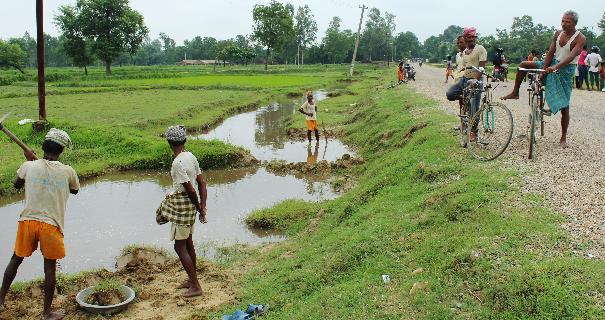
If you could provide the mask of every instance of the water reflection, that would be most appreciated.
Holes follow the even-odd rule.
[[[274,103],[255,111],[241,114],[228,119],[216,128],[197,137],[202,139],[211,140],[215,139],[248,149],[254,157],[262,161],[283,160],[290,162],[303,162],[307,160],[306,151],[308,145],[307,141],[292,141],[286,133],[291,124],[285,119],[294,119],[294,121],[304,121],[304,117],[296,112],[301,101],[282,103]],[[346,153],[353,155],[353,151],[337,139],[326,139],[322,137],[320,143],[325,147],[320,160],[334,161]],[[328,93],[320,91],[315,93],[318,101],[326,97]],[[320,119],[319,125],[320,135],[325,134],[323,126]],[[320,103],[317,108],[321,108]]]
[[[313,152],[311,152],[311,145],[310,143],[307,147],[307,159],[306,161],[308,165],[313,165],[317,163],[319,152],[319,143],[316,143],[314,149],[313,147]],[[327,148],[327,143],[326,146]]]
[[[149,244],[172,250],[168,226],[158,226],[155,222],[155,210],[172,182],[168,173],[138,172],[107,175],[84,183],[79,194],[69,198],[65,224],[65,241],[67,257],[61,261],[61,271],[72,272],[100,267],[111,268],[121,249],[128,244]],[[336,196],[327,183],[312,179],[304,180],[289,175],[279,176],[272,174],[261,168],[242,168],[244,169],[209,171],[204,173],[208,184],[208,225],[196,224],[194,239],[197,243],[255,243],[284,240],[282,236],[260,230],[249,230],[241,221],[254,209],[266,208],[286,199],[294,198],[312,201],[331,199]],[[0,208],[0,268],[5,267],[13,250],[18,217],[24,205],[21,197]],[[18,279],[28,279],[43,275],[41,254],[37,251],[31,259],[26,259],[19,271]]]

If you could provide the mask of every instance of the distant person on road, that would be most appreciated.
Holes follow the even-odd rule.
[[[533,49],[532,49],[530,53],[527,57],[526,61],[528,61],[533,62],[538,60],[533,60],[539,57],[536,56],[538,55],[537,50]]]
[[[66,204],[70,193],[74,195],[78,193],[80,186],[78,178],[73,168],[58,161],[66,146],[71,144],[70,138],[66,132],[53,128],[48,132],[42,145],[44,153],[43,159],[38,159],[34,152],[25,153],[26,162],[18,169],[14,187],[18,189],[25,188],[25,207],[21,213],[19,221],[14,252],[5,272],[0,292],[0,310],[4,306],[5,298],[21,264],[26,257],[30,257],[39,246],[44,258],[44,304],[42,318],[46,320],[52,320],[63,319],[65,315],[63,311],[52,311],[51,307],[54,295],[56,283],[56,261],[65,257],[64,236],[63,229]]]
[[[600,90],[599,77],[599,66],[603,60],[599,54],[599,50],[598,46],[592,46],[591,53],[587,55],[584,62],[588,68],[589,76],[589,82],[590,86],[587,90]]]
[[[450,77],[454,80],[453,71],[454,68],[452,62],[452,58],[449,54],[447,57],[446,71],[445,82],[443,83],[447,83]]]
[[[403,61],[401,61],[398,66],[398,84],[402,84],[403,83],[405,78],[403,66]]]
[[[172,186],[156,212],[156,221],[160,224],[171,222],[170,240],[174,240],[174,248],[189,279],[179,286],[180,289],[187,289],[181,296],[188,298],[202,295],[202,290],[196,273],[196,253],[192,238],[197,211],[199,214],[200,223],[207,223],[207,213],[206,206],[207,192],[206,183],[202,175],[197,158],[185,149],[186,137],[186,131],[184,126],[179,125],[168,128],[165,136],[174,156],[171,168]]]
[[[463,89],[466,87],[470,80],[480,80],[482,74],[470,68],[475,67],[484,69],[487,62],[487,51],[483,46],[476,43],[477,37],[477,32],[475,27],[468,27],[464,29],[463,34],[466,46],[462,56],[464,71],[463,77],[456,83],[450,87],[446,93],[446,96],[449,101],[455,101],[460,99],[463,93]],[[480,106],[481,93],[479,91],[471,100],[471,117],[477,112]],[[473,128],[469,135],[469,140],[473,142],[476,140],[476,128]]]
[[[532,49],[526,60],[527,61],[531,62],[535,62],[540,60],[540,58],[536,49]],[[523,80],[525,82],[527,77],[525,76]]]
[[[578,80],[579,80],[579,84],[578,88],[581,89],[584,82],[586,83],[587,90],[589,88],[588,69],[587,64],[586,66],[585,60],[588,54],[586,45],[584,45],[578,59],[577,66],[578,71],[579,75]]]
[[[312,91],[307,91],[307,101],[298,109],[302,114],[306,115],[307,135],[309,143],[311,145],[311,132],[315,133],[316,142],[319,143],[319,133],[317,125],[317,109],[313,95]]]
[[[573,84],[572,79],[576,65],[579,60],[579,56],[586,41],[585,37],[576,27],[579,18],[577,13],[573,11],[568,11],[563,14],[561,24],[562,30],[556,31],[551,42],[550,48],[544,61],[534,62],[524,62],[519,65],[523,68],[534,69],[538,68],[545,69],[546,77],[545,81],[546,91],[545,96],[547,105],[553,113],[562,112],[561,123],[561,132],[560,145],[563,149],[568,147],[567,140],[567,131],[569,124],[569,108]],[[518,70],[514,87],[511,93],[501,98],[502,100],[513,99],[519,99],[519,88],[521,83],[521,79],[525,76],[526,72]]]

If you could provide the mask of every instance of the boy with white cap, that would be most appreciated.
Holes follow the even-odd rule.
[[[78,178],[73,168],[58,161],[65,147],[71,144],[70,138],[66,132],[52,128],[46,136],[42,146],[44,153],[43,159],[38,159],[34,152],[26,152],[25,156],[28,161],[22,164],[18,171],[14,187],[18,189],[25,188],[25,207],[20,216],[14,253],[5,271],[0,292],[0,309],[3,306],[6,296],[19,268],[25,257],[29,257],[37,248],[39,243],[44,260],[45,284],[43,319],[48,320],[62,319],[65,314],[61,311],[51,311],[51,306],[54,294],[56,282],[56,261],[65,257],[64,238],[63,234],[65,207],[69,194],[77,194],[80,187]]]

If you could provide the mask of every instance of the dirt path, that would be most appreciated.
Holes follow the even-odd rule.
[[[57,284],[57,293],[53,305],[57,309],[63,309],[66,313],[65,319],[108,319],[102,316],[97,317],[85,312],[78,307],[75,301],[75,297],[78,291],[84,288],[95,284],[102,279],[111,279],[129,285],[137,291],[137,298],[127,311],[116,315],[110,318],[118,320],[196,320],[207,319],[207,314],[217,309],[220,305],[231,302],[235,299],[234,283],[234,275],[213,264],[198,261],[197,270],[204,294],[200,297],[186,299],[181,297],[183,290],[177,288],[187,277],[177,258],[160,255],[153,252],[147,252],[143,257],[130,260],[124,269],[114,273],[104,270],[92,273],[83,278],[71,281],[65,281],[59,280]],[[43,289],[42,282],[37,282],[19,292],[10,291],[6,303],[6,309],[0,311],[0,320],[36,320],[41,319],[43,295]]]
[[[588,242],[588,249],[579,253],[591,257],[605,258],[605,93],[580,90],[573,90],[571,106],[571,118],[568,134],[569,149],[561,149],[558,144],[560,136],[560,114],[546,118],[545,136],[538,139],[536,159],[532,161],[526,159],[528,147],[526,139],[514,138],[525,132],[528,121],[528,98],[524,84],[521,89],[521,96],[519,100],[509,100],[505,102],[513,114],[515,125],[515,132],[511,144],[502,157],[502,161],[524,172],[524,190],[541,194],[551,208],[566,215],[569,219],[564,225],[578,242]],[[417,81],[411,84],[417,91],[437,100],[441,108],[451,114],[457,114],[457,103],[446,101],[445,92],[452,83],[444,84],[445,70],[431,66],[425,65],[417,70]],[[509,92],[512,86],[512,81],[495,88],[494,97],[498,98]]]

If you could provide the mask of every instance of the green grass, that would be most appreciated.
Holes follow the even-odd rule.
[[[303,93],[309,88],[343,87],[347,85],[336,81],[345,76],[345,68],[332,66],[276,67],[269,72],[258,70],[258,66],[219,68],[220,73],[213,73],[211,67],[192,67],[166,66],[162,67],[137,67],[115,68],[113,76],[106,76],[98,70],[93,68],[89,77],[85,77],[75,69],[48,69],[49,79],[47,100],[47,112],[50,125],[64,129],[71,135],[75,147],[62,155],[61,161],[74,167],[81,177],[95,176],[111,170],[148,169],[167,169],[171,161],[170,150],[161,135],[169,125],[184,124],[191,133],[214,126],[230,115],[255,108],[280,98],[287,93]],[[36,83],[29,79],[23,79],[9,86],[0,86],[0,114],[12,112],[6,123],[7,127],[41,155],[40,147],[44,133],[34,133],[30,126],[17,126],[16,121],[26,118],[37,119]],[[242,157],[243,150],[215,141],[190,140],[187,147],[195,153],[204,169],[229,166]],[[22,152],[3,134],[0,138],[0,160],[4,164],[0,170],[0,195],[15,193],[11,185],[16,170],[23,161]],[[15,74],[8,71],[2,71],[0,77]]]
[[[322,212],[306,218],[288,203],[254,214],[268,225],[285,226],[292,235],[291,239],[251,257],[233,263],[233,268],[253,266],[239,281],[237,302],[222,309],[211,317],[230,312],[249,303],[269,303],[271,310],[264,319],[605,319],[605,309],[599,300],[605,292],[605,262],[588,260],[576,255],[566,232],[559,227],[564,218],[545,209],[540,198],[522,193],[516,186],[520,184],[518,174],[499,161],[484,163],[472,160],[464,150],[459,148],[450,129],[456,122],[455,118],[437,111],[434,103],[402,87],[392,90],[374,89],[387,83],[388,73],[382,79],[355,84],[357,106],[349,107],[351,96],[338,97],[321,105],[329,104],[336,114],[324,114],[323,119],[335,126],[339,123],[348,143],[357,146],[366,163],[352,172],[358,176],[359,185],[338,199],[322,204],[312,212]],[[409,293],[415,283],[426,283],[426,291]],[[380,277],[389,274],[392,281],[385,285]],[[293,216],[304,222],[286,223]],[[425,272],[411,273],[421,267]]]
[[[246,217],[245,222],[248,226],[259,229],[271,229],[279,231],[284,231],[290,228],[294,225],[304,220],[307,220],[316,215],[318,208],[318,204],[300,200],[290,199],[291,200],[286,200],[270,208],[266,209],[255,210]]]

